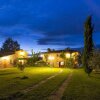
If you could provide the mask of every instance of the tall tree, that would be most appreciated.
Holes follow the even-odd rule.
[[[20,46],[17,41],[15,41],[11,38],[7,38],[3,44],[2,48],[1,48],[3,52],[12,52],[18,50],[20,50]]]
[[[84,28],[85,26],[84,36],[84,46],[83,59],[83,66],[85,67],[85,71],[89,74],[90,72],[90,68],[88,64],[88,63],[93,51],[93,41],[92,37],[93,29],[94,28],[92,22],[92,18],[93,17],[89,16],[86,21],[85,24]]]

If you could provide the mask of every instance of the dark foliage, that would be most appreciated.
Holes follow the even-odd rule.
[[[20,63],[18,65],[18,69],[20,69],[20,71],[24,71],[25,67],[25,65]]]
[[[47,52],[51,52],[52,51],[49,47],[47,50]]]
[[[30,66],[34,66],[36,62],[40,60],[39,56],[40,54],[41,53],[37,53],[33,52],[33,49],[32,52],[32,56],[28,59],[27,60],[27,65]]]
[[[89,16],[86,21],[85,23],[85,27],[84,38],[84,46],[83,59],[83,65],[85,68],[85,72],[89,74],[90,74],[90,68],[88,64],[90,58],[91,58],[93,50],[93,41],[92,37],[93,29],[94,28],[92,24],[92,18],[93,17]],[[91,71],[92,71],[92,70],[91,69]]]
[[[20,50],[20,46],[17,41],[15,41],[11,38],[7,38],[9,39],[6,39],[1,48],[1,52],[13,52],[17,50]]]

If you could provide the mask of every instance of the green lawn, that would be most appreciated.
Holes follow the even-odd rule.
[[[62,100],[100,100],[100,74],[96,74],[92,73],[91,77],[87,77],[89,76],[82,70],[84,69],[76,69],[58,68],[40,67],[30,67],[25,69],[24,73],[20,72],[17,68],[12,68],[4,70],[0,70],[0,98],[5,98],[6,96],[10,96],[15,93],[18,92],[19,92],[23,94],[20,98],[20,96],[18,96],[17,100],[47,100],[48,96],[50,96],[52,93],[53,92],[57,90],[68,76],[71,72],[72,70],[73,75],[71,79],[69,84],[68,85],[65,89],[65,91],[63,95]],[[40,82],[43,80],[60,72],[62,69],[63,71],[63,72],[52,78],[30,91],[26,93],[22,93],[22,91],[23,90],[27,89],[27,88],[39,83]],[[23,75],[28,76],[28,79],[20,79],[20,77],[25,76]],[[15,100],[15,98],[13,99]]]
[[[29,67],[31,68],[26,68],[24,72],[25,73],[23,73],[16,68],[12,68],[4,70],[0,70],[0,98],[3,97],[8,96],[12,94],[20,91],[21,90],[26,89],[26,88],[38,83],[42,80],[47,78],[48,77],[49,77],[59,72],[61,69],[56,68],[40,67],[42,68],[36,67]],[[25,76],[24,75],[28,76],[28,79],[20,79],[19,77]]]
[[[68,74],[72,71],[69,69],[63,69],[63,72],[55,77],[49,80],[45,83],[41,85],[37,88],[36,88],[23,96],[21,99],[22,100],[29,100],[27,99],[32,100],[47,100],[48,96],[53,92],[57,90],[62,83],[63,83],[66,78],[67,80]]]
[[[92,73],[90,78],[89,76],[88,78],[87,74],[82,70],[84,69],[77,69],[79,70],[74,70],[73,73],[72,79],[70,83],[66,89],[63,97],[62,100],[100,100],[100,74],[96,74]]]

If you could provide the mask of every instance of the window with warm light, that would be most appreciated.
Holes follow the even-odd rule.
[[[25,54],[26,53],[22,51],[21,50],[20,55],[24,56]]]
[[[65,62],[60,62],[60,66],[61,64],[63,67],[64,63]]]
[[[66,58],[70,58],[71,57],[70,53],[67,53],[66,56]]]
[[[50,56],[49,55],[48,60],[54,60],[54,56]]]

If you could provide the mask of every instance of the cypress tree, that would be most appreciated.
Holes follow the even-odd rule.
[[[85,72],[89,74],[90,74],[91,70],[92,71],[88,63],[93,51],[93,41],[92,37],[93,29],[94,28],[92,22],[92,18],[93,17],[89,16],[86,21],[84,27],[85,28],[84,35],[84,46],[83,59],[83,65],[85,69]]]

